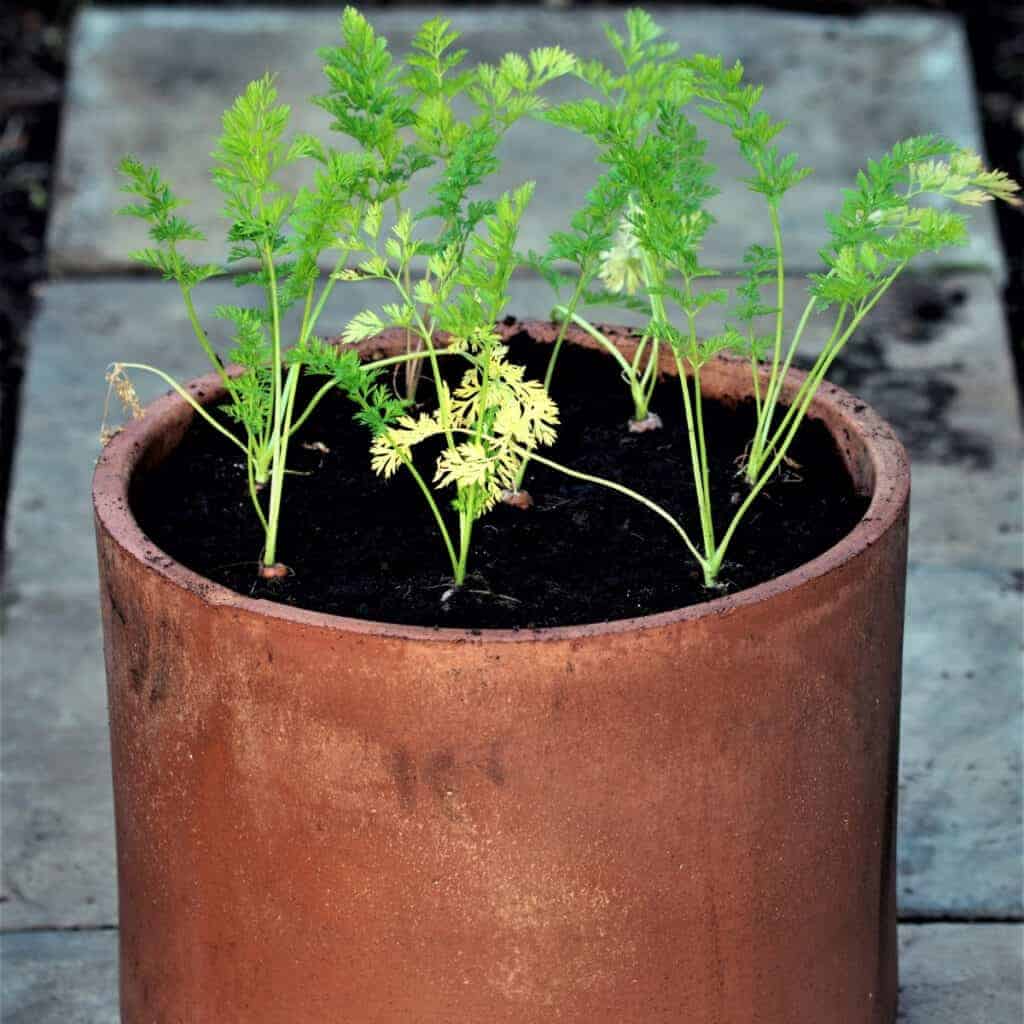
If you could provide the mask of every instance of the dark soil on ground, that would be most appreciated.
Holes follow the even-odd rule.
[[[367,429],[352,422],[354,406],[337,392],[313,416],[297,438],[295,468],[309,475],[289,476],[278,552],[293,574],[269,582],[256,577],[263,537],[247,493],[245,470],[237,449],[198,418],[178,450],[139,487],[133,505],[141,526],[164,552],[198,572],[239,592],[325,612],[398,623],[469,627],[534,627],[596,622],[649,614],[698,603],[719,594],[705,589],[698,566],[672,528],[634,500],[542,467],[531,467],[525,484],[537,503],[528,512],[499,506],[476,523],[468,581],[451,596],[451,571],[436,524],[410,475],[404,471],[386,483],[370,471]],[[623,483],[667,508],[700,538],[679,385],[674,378],[660,383],[653,405],[665,422],[664,430],[635,435],[624,429],[632,408],[614,361],[596,352],[573,348],[563,353],[553,392],[562,416],[558,445],[545,454],[578,470]],[[808,423],[791,454],[798,467],[785,468],[758,496],[731,544],[720,580],[729,592],[746,588],[789,571],[828,549],[849,532],[866,510],[867,500],[855,494],[830,436],[820,424]],[[746,492],[738,465],[754,426],[750,405],[736,411],[708,402],[706,428],[712,453],[711,485],[720,537]],[[531,378],[542,378],[548,350],[523,339],[512,342],[512,357],[526,364]],[[416,462],[426,479],[431,477],[437,448],[420,452]]]
[[[64,76],[65,33],[64,20],[56,9],[45,15],[29,7],[5,7],[0,15],[0,539],[3,535],[8,487],[18,411],[18,401],[24,361],[23,345],[24,333],[33,309],[33,285],[45,277],[45,232]],[[0,542],[0,570],[3,563],[3,546]]]

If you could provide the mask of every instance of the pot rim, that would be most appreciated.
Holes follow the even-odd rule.
[[[188,412],[183,399],[171,390],[145,407],[143,418],[130,421],[104,448],[95,467],[92,492],[96,525],[122,548],[169,584],[190,593],[210,606],[227,606],[259,616],[319,629],[397,639],[457,643],[564,641],[650,630],[725,615],[744,607],[764,602],[840,569],[878,541],[897,522],[908,504],[910,488],[909,459],[891,426],[866,403],[825,380],[808,409],[808,417],[821,419],[827,410],[833,422],[829,428],[834,436],[841,425],[860,441],[870,464],[874,485],[868,509],[851,531],[825,552],[786,573],[758,585],[697,604],[649,615],[579,625],[510,629],[406,625],[330,614],[240,594],[184,566],[159,548],[142,530],[130,509],[129,488],[135,470],[162,431]],[[218,375],[212,372],[183,386],[198,400],[211,401],[222,390]],[[524,331],[537,336],[550,333],[549,323],[535,320],[505,321],[500,325],[503,335]],[[787,393],[799,385],[807,374],[791,369],[787,375]],[[738,357],[718,356],[721,363],[748,363]],[[629,339],[628,328],[615,330],[624,341]]]

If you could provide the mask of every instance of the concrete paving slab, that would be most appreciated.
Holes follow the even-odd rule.
[[[3,1024],[119,1024],[117,953],[117,932],[113,930],[73,932],[23,932],[0,936],[0,975],[3,979],[0,988],[0,1005]]]
[[[1022,603],[1020,590],[1009,573],[912,565],[909,574],[904,659],[898,857],[898,901],[902,915],[917,918],[1024,917],[1024,780],[1021,745],[1024,726]]]
[[[96,595],[55,587],[9,598],[6,610],[2,736],[3,869],[0,890],[3,928],[114,926],[117,920],[115,861],[106,692]],[[80,530],[83,544],[88,534]]]
[[[900,929],[900,1008],[897,1019],[902,1024],[1017,1024],[1024,1015],[1024,929],[1019,925],[940,925],[903,925]]]
[[[123,201],[114,169],[126,151],[159,165],[180,194],[195,201],[189,214],[217,240],[220,200],[207,181],[208,159],[224,108],[250,79],[278,70],[281,96],[293,105],[295,128],[325,134],[329,118],[306,100],[325,89],[315,49],[337,40],[336,12],[248,8],[242,12],[177,7],[82,11],[74,31],[59,165],[48,248],[54,273],[112,271],[127,267],[126,253],[142,244],[141,224],[112,216]],[[793,121],[781,141],[817,171],[782,210],[790,270],[818,268],[817,250],[826,240],[823,212],[836,206],[858,168],[905,136],[938,131],[979,150],[982,146],[964,31],[956,19],[930,13],[888,13],[846,18],[746,9],[720,10],[710,6],[657,12],[667,31],[687,49],[743,59],[751,80],[766,84],[765,110]],[[532,178],[540,182],[523,244],[540,249],[548,231],[562,226],[597,172],[590,144],[533,122],[518,126],[506,141],[498,184],[505,189]],[[473,58],[493,62],[507,51],[560,42],[586,58],[608,52],[600,24],[621,14],[608,9],[467,8],[433,11],[452,18]],[[770,243],[770,231],[760,201],[738,184],[747,172],[724,133],[712,125],[710,155],[728,186],[712,207],[720,222],[708,238],[706,261],[724,271],[739,267],[747,243]],[[947,265],[987,268],[1001,274],[1003,265],[994,219],[986,209],[968,247],[941,258]],[[373,21],[401,55],[425,14],[419,9],[393,8],[373,12]],[[551,89],[554,99],[579,94],[576,86],[566,81]],[[221,259],[222,243],[199,248],[207,259]]]
[[[903,1024],[1019,1024],[1022,1012],[1021,957],[1024,928],[1018,925],[903,925],[900,930],[901,968],[901,1002],[898,1019]],[[4,1024],[115,1024],[119,1020],[117,1002],[116,932],[72,932],[17,933],[0,938],[3,982],[1,996]]]
[[[1002,450],[1020,437],[1012,409],[1011,379],[992,288],[982,274],[907,283],[879,313],[891,326],[879,334],[882,358],[872,355],[864,396],[904,423],[916,455],[915,494],[942,495],[941,513],[915,514],[912,531],[904,735],[900,894],[904,913],[918,917],[1020,914],[1020,629],[1020,538],[1000,535],[998,525],[1011,511],[990,506],[989,481],[1009,472],[1018,485],[1002,482],[1011,503],[1019,501],[1019,479]],[[149,360],[184,378],[204,368],[172,285],[126,278],[53,284],[46,289],[33,333],[12,504],[4,677],[4,768],[7,773],[4,912],[9,928],[112,923],[115,904],[102,665],[99,652],[88,485],[102,404],[104,367],[117,357]],[[928,483],[947,469],[949,442],[937,446],[928,430],[929,405],[907,400],[908,387],[887,384],[893,366],[927,376],[937,366],[955,392],[937,429],[970,429],[994,453],[990,463],[953,468],[949,477]],[[324,329],[337,330],[362,305],[381,297],[363,285],[341,294],[325,315]],[[525,279],[514,284],[512,309],[541,316],[551,302],[538,282]],[[211,283],[199,298],[201,310],[239,297],[230,283]],[[941,317],[931,310],[937,296],[950,298]],[[933,334],[925,343],[916,337],[923,319]],[[139,378],[145,398],[162,388]]]
[[[945,275],[918,275],[901,282],[882,301],[830,371],[829,379],[872,404],[891,422],[910,452],[912,461],[911,562],[937,566],[990,567],[1008,574],[1024,567],[1024,480],[1021,473],[1024,441],[1011,350],[998,287],[986,275],[953,273]]]

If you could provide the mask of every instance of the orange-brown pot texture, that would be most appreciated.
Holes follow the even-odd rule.
[[[677,612],[595,626],[511,632],[400,627],[305,612],[237,595],[195,575],[154,548],[131,518],[127,494],[134,474],[175,446],[192,413],[179,398],[163,398],[108,446],[96,470],[95,501],[108,678],[119,870],[122,1020],[127,1024],[707,1024],[891,1024],[896,1004],[895,827],[901,651],[909,478],[903,449],[871,410],[827,384],[812,408],[838,439],[856,482],[874,497],[867,515],[848,538],[813,562],[768,584]],[[702,374],[708,394],[746,396],[750,366],[721,359]],[[191,387],[209,401],[216,385],[206,378]]]

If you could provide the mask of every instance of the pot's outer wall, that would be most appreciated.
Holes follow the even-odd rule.
[[[442,1024],[746,1024],[891,1024],[896,1008],[895,815],[907,498],[906,478],[877,480],[868,519],[828,556],[744,596],[623,625],[504,634],[379,627],[247,601],[186,572],[145,541],[126,510],[127,483],[154,427],[143,422],[108,447],[97,473],[96,504],[118,838],[122,1020],[127,1024]],[[902,462],[902,449],[869,410],[853,419],[847,397],[838,396],[853,451],[884,475]],[[164,400],[157,418],[170,445],[188,416],[180,402]]]

